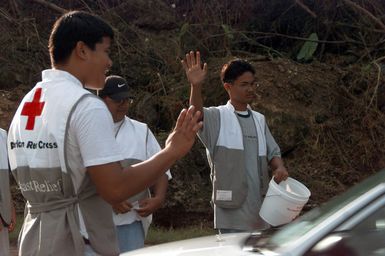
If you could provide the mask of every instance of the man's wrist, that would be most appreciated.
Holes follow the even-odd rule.
[[[157,200],[160,204],[164,204],[163,203],[165,200],[165,195],[154,195],[154,197],[153,198]]]
[[[170,145],[171,143],[168,146],[167,144],[163,150],[163,153],[172,164],[176,161],[183,157],[183,155],[179,154],[181,153],[177,151],[174,146]]]
[[[201,82],[199,83],[190,83],[191,86],[195,89],[201,89],[204,83],[205,82]]]

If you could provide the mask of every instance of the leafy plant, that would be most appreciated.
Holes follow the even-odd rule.
[[[312,33],[308,38],[309,41],[306,41],[301,48],[297,56],[297,60],[299,60],[308,61],[312,59],[313,55],[317,48],[318,44],[318,37],[316,33]]]
[[[222,27],[225,33],[226,37],[230,40],[234,39],[234,37],[233,32],[232,32],[230,27],[228,25],[224,24],[222,24]]]
[[[189,22],[188,24],[187,22],[183,24],[178,35],[179,38],[182,38],[187,32],[189,28]]]

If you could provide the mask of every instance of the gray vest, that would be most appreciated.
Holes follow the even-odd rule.
[[[77,84],[73,82],[73,77],[66,72],[59,80],[54,80],[55,76],[37,84],[23,100],[18,109],[12,122],[9,134],[9,155],[11,168],[23,195],[27,200],[24,223],[19,238],[19,255],[84,255],[85,242],[80,233],[78,207],[81,211],[89,238],[91,247],[98,253],[104,255],[118,255],[119,253],[115,229],[112,219],[112,207],[99,197],[93,184],[87,174],[76,193],[71,177],[72,170],[68,167],[66,151],[67,132],[72,113],[79,102],[85,97],[95,97]],[[33,101],[35,105],[45,103],[41,111],[35,107],[34,112],[23,111]],[[33,125],[26,123],[30,113],[41,114],[34,121]]]
[[[8,163],[7,150],[6,146],[7,136],[6,132],[2,129],[0,129],[0,215],[2,219],[6,224],[10,224],[11,218],[11,200],[9,180],[9,170]]]
[[[239,208],[244,202],[247,196],[248,188],[244,155],[242,144],[239,144],[239,140],[242,140],[242,135],[239,124],[231,105],[226,105],[217,107],[220,120],[220,125],[218,133],[213,135],[217,142],[212,153],[207,149],[207,155],[211,170],[211,175],[213,187],[213,192],[212,199],[216,206],[223,208]],[[258,159],[258,168],[261,173],[261,194],[264,195],[266,193],[268,180],[269,179],[266,152],[265,123],[264,116],[257,112],[251,111],[258,137],[258,142],[263,144],[258,147],[264,149],[264,152],[256,152],[255,155]],[[229,128],[230,124],[234,127]]]

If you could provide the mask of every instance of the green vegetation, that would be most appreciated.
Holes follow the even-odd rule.
[[[12,245],[17,243],[18,235],[22,226],[23,222],[23,214],[18,214],[17,217],[16,222],[16,226],[14,230],[14,231],[9,234],[9,239]]]
[[[313,58],[313,55],[317,49],[318,43],[317,44],[318,38],[318,37],[316,33],[312,33],[309,37],[309,41],[307,41],[305,42],[297,56],[297,60],[309,61],[310,60]]]
[[[146,245],[153,245],[191,238],[216,234],[215,230],[211,227],[200,225],[191,226],[182,228],[168,228],[160,227],[153,225],[151,225],[146,240]],[[10,235],[10,240],[11,244],[17,244],[18,235],[20,231],[23,221],[23,215],[18,213],[16,226],[14,231]]]
[[[170,242],[180,240],[191,238],[216,234],[215,230],[211,227],[195,226],[186,227],[182,228],[168,228],[170,229],[155,226],[151,226],[148,233],[145,244],[152,245]]]

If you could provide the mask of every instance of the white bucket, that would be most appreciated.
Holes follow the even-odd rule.
[[[303,207],[307,202],[311,194],[308,188],[304,185],[298,181],[290,177],[283,181],[278,184],[273,179],[270,181],[268,190],[265,198],[263,202],[259,213],[262,219],[268,223],[273,226],[277,226],[285,224],[290,222],[298,216],[301,211]]]

